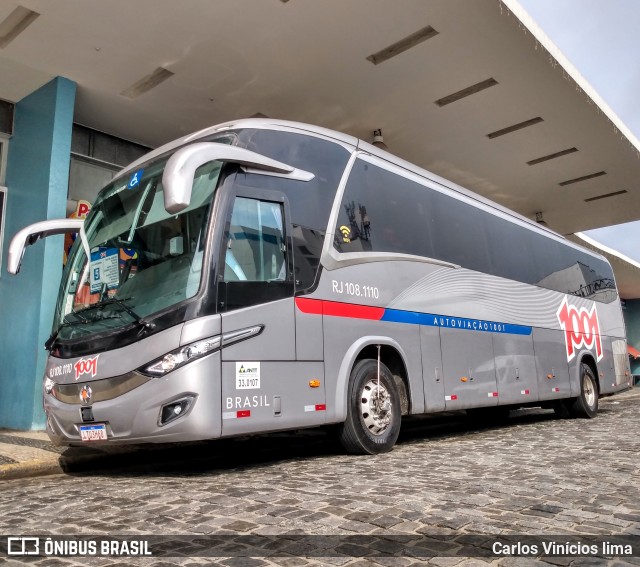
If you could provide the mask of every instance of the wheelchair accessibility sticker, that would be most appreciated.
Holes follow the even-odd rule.
[[[141,169],[132,174],[128,184],[128,189],[133,189],[139,186],[141,181],[144,170],[145,169]]]

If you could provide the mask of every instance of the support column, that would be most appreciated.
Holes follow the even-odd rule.
[[[0,335],[3,339],[0,349],[0,427],[28,430],[44,428],[45,419],[42,407],[42,381],[46,360],[46,353],[43,346],[51,331],[55,303],[61,277],[63,256],[63,236],[54,236],[28,247],[18,276],[10,276],[5,269],[9,241],[17,231],[29,224],[48,219],[65,217],[76,84],[62,77],[58,77],[15,104],[14,133],[10,141],[6,173],[7,199],[3,263],[0,280]]]

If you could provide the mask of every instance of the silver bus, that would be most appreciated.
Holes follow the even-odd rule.
[[[211,127],[163,146],[123,169],[100,193],[85,221],[66,219],[40,222],[17,233],[10,246],[8,271],[17,273],[26,246],[47,235],[80,231],[64,269],[55,313],[43,386],[47,433],[58,444],[173,442],[208,439],[336,424],[342,444],[348,452],[372,454],[391,450],[398,437],[402,416],[457,410],[501,416],[518,407],[543,406],[568,416],[595,417],[599,398],[630,387],[623,316],[612,270],[606,259],[482,197],[351,136],[299,123],[264,119],[246,119]]]

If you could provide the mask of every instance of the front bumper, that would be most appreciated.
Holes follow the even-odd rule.
[[[81,408],[90,406],[62,395],[60,400],[50,394],[44,394],[44,408],[47,419],[47,432],[52,441],[59,445],[94,444],[159,443],[199,440],[217,438],[221,435],[220,353],[215,353],[180,368],[161,378],[151,378],[130,390],[105,400],[94,394],[96,401],[90,405],[93,421],[83,421]],[[185,413],[163,426],[160,422],[160,415],[163,405],[189,396],[194,399]],[[108,440],[84,443],[80,436],[80,425],[105,423]],[[99,392],[108,390],[100,387],[100,381],[78,382],[78,386],[86,385]]]

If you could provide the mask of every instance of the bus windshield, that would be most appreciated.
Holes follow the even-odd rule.
[[[142,166],[127,177],[118,179],[101,192],[85,222],[85,229],[89,244],[90,258],[86,257],[85,248],[77,237],[68,259],[57,304],[52,337],[63,340],[76,339],[99,333],[114,331],[132,324],[196,295],[200,287],[205,237],[211,205],[222,164],[214,161],[201,166],[195,174],[190,205],[178,214],[170,214],[165,210],[162,180],[166,159]]]

